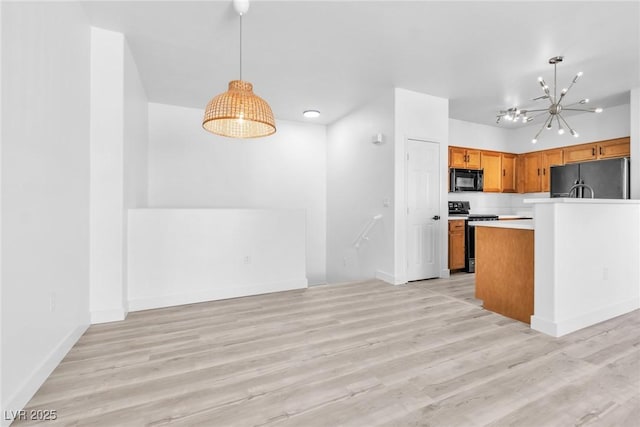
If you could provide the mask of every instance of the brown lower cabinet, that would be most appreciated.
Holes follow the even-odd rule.
[[[454,270],[463,269],[465,266],[465,225],[464,220],[449,220],[449,269]]]

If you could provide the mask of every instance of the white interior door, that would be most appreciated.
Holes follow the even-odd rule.
[[[439,277],[439,238],[440,208],[439,195],[440,185],[439,162],[439,145],[435,143],[409,139],[407,145],[407,196],[408,234],[407,238],[408,246],[407,258],[408,262],[407,281]]]

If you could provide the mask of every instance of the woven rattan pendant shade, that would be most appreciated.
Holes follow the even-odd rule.
[[[263,99],[254,94],[252,84],[241,80],[234,80],[229,83],[228,91],[213,98],[208,104],[205,111],[203,122],[203,128],[208,131],[219,135],[236,138],[254,138],[267,136],[276,133],[275,122],[271,108]]]

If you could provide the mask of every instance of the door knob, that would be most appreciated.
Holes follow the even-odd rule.
[[[440,218],[440,216],[438,215],[436,215],[431,219],[435,220],[439,220]]]

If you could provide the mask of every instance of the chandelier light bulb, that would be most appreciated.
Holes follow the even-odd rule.
[[[599,107],[595,109],[594,112],[596,113],[600,113],[604,110],[603,109]]]
[[[562,94],[566,94],[568,90],[567,88],[563,88],[561,92]]]
[[[581,71],[577,73],[572,82],[575,83],[576,83],[579,78],[583,75],[583,72]]]
[[[534,137],[531,141],[532,144],[536,144],[537,143],[537,139],[535,138]]]
[[[559,130],[558,128],[558,133],[559,135],[563,135],[565,132],[566,131],[562,128],[560,128]]]
[[[570,132],[571,135],[577,138],[579,135],[575,130],[571,129]]]
[[[579,101],[580,104],[585,104],[589,103],[589,100],[590,99],[586,98]]]
[[[552,124],[550,120],[546,127],[547,130],[550,130],[552,128]]]

